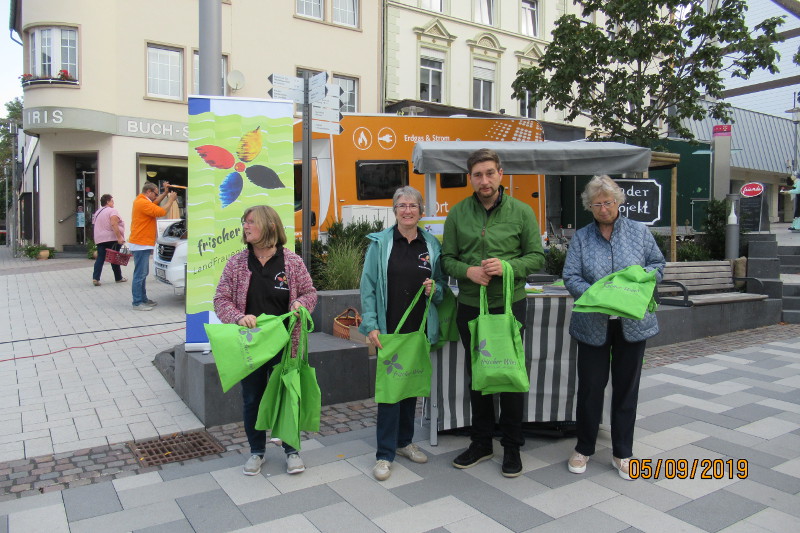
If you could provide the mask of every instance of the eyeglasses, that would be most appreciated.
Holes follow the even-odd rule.
[[[413,211],[419,209],[419,204],[411,203],[413,204],[406,204],[400,203],[402,204],[397,204],[396,203],[395,208],[399,210],[403,210],[408,209]]]
[[[616,200],[609,200],[611,201],[607,201],[599,203],[590,204],[590,207],[593,208],[598,209],[602,207],[609,208],[610,208],[617,203]]]

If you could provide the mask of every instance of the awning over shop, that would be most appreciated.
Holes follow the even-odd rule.
[[[496,142],[474,141],[453,141],[449,142],[418,142],[414,148],[412,158],[415,172],[422,174],[453,173],[467,173],[466,162],[471,153],[482,148],[488,148],[498,152],[504,172],[510,174],[583,175],[612,174],[647,171],[651,157],[651,149],[612,142],[597,142],[583,141],[561,142],[550,141],[538,142]]]

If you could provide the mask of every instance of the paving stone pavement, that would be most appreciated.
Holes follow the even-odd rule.
[[[246,439],[240,423],[207,430],[225,447],[224,453],[174,464],[143,468],[123,442],[202,427],[152,368],[153,355],[181,341],[182,297],[149,280],[148,293],[161,304],[150,314],[130,311],[130,285],[109,283],[92,288],[90,260],[60,259],[38,262],[11,258],[0,249],[0,284],[7,301],[0,303],[0,407],[0,531],[268,531],[288,528],[297,531],[567,531],[591,528],[601,531],[800,531],[800,329],[799,325],[779,325],[647,350],[634,453],[660,467],[657,479],[623,481],[611,470],[608,427],[601,428],[598,451],[581,477],[569,473],[563,464],[575,439],[529,438],[523,450],[524,475],[510,480],[498,474],[502,450],[496,442],[494,459],[462,472],[449,465],[468,438],[442,434],[437,448],[427,445],[428,425],[418,426],[415,438],[431,459],[424,466],[397,459],[390,480],[379,484],[369,474],[374,461],[375,403],[369,400],[324,407],[321,432],[305,436],[302,453],[308,471],[288,477],[280,448],[271,447],[261,476],[242,477]],[[690,467],[698,459],[696,479],[668,479],[685,459]],[[705,459],[708,465],[711,479],[699,479]]]

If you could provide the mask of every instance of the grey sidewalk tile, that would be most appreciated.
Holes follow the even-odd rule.
[[[774,369],[781,368],[785,367],[788,363],[777,358],[772,359],[766,359],[759,361],[754,362],[751,366],[766,369]]]
[[[160,472],[161,477],[166,481],[188,477],[212,472],[216,470],[220,470],[243,464],[245,463],[249,455],[235,455],[208,460],[192,461],[185,464],[175,463],[164,465],[164,467]]]
[[[4,515],[0,516],[0,533],[8,533],[8,519],[7,515]]]
[[[654,432],[658,432],[675,427],[691,423],[693,419],[677,413],[677,410],[652,415],[636,421],[636,428],[642,428]]]
[[[8,516],[8,528],[11,533],[25,533],[39,531],[51,533],[69,533],[70,530],[63,505],[54,505],[39,509],[30,509],[14,513]]]
[[[63,491],[64,504],[69,521],[73,522],[122,510],[122,506],[112,485],[108,483],[100,483],[73,488]]]
[[[709,437],[716,437],[722,439],[728,440],[737,444],[748,447],[763,443],[765,439],[724,427],[699,420],[683,426],[687,429],[701,433]]]
[[[750,422],[754,422],[780,413],[780,410],[767,406],[756,404],[749,404],[727,410],[724,414],[731,417],[736,418]]]
[[[382,530],[375,525],[372,521],[357,510],[353,506],[346,502],[342,502],[333,505],[309,511],[304,514],[307,519],[323,533],[349,533],[353,532],[366,533],[382,533]]]
[[[340,433],[332,435],[320,437],[316,438],[326,447],[349,442],[353,440],[365,439],[367,441],[375,442],[375,427],[368,427],[353,431]]]
[[[756,464],[748,464],[748,479],[768,486],[787,493],[795,495],[800,493],[800,478],[785,474],[769,468],[766,468]]]
[[[614,469],[600,475],[592,477],[591,481],[653,508],[659,511],[664,512],[689,502],[689,498],[662,487],[651,480],[640,479],[632,481],[622,479]]]
[[[319,485],[314,487],[253,502],[239,506],[239,509],[252,524],[258,524],[301,513],[338,503],[343,501],[342,497],[326,485]]]
[[[598,503],[620,495],[615,491],[610,489],[589,479],[585,479],[571,485],[551,490],[523,500],[524,503],[557,519],[593,506]]]
[[[749,518],[746,523],[763,529],[772,532],[779,532],[800,531],[800,519],[777,510],[773,509],[766,509]]]
[[[199,533],[213,533],[245,527],[252,525],[222,489],[200,493],[175,499],[194,530]]]
[[[565,455],[561,461],[546,467],[535,470],[524,475],[543,485],[553,489],[576,483],[582,479],[589,479],[607,472],[611,471],[610,461],[611,459],[611,451],[607,449],[600,450],[593,455],[587,465],[586,473],[578,475],[570,472],[567,467],[567,461],[570,455]]]
[[[679,531],[686,533],[700,532],[702,530],[685,522],[621,495],[621,496],[597,504],[595,508],[617,519],[649,533],[672,533]]]
[[[194,533],[195,531],[186,519],[184,519],[136,530],[131,533]]]
[[[363,477],[350,477],[332,482],[327,485],[338,494],[347,502],[371,520],[398,510],[408,505],[378,482],[366,483]]]
[[[184,519],[184,515],[175,501],[170,499],[138,508],[125,510],[70,523],[70,533],[122,533]]]
[[[445,527],[450,524],[479,515],[478,511],[453,496],[446,496],[441,498],[428,501],[415,507],[398,511],[380,518],[375,521],[378,526],[387,533],[421,533],[437,527]]]
[[[787,459],[794,459],[800,457],[800,435],[793,433],[789,433],[753,446],[753,449],[757,450]]]
[[[530,529],[525,533],[553,533],[576,532],[609,533],[615,533],[627,530],[629,525],[610,516],[594,508],[586,508],[558,519]]]
[[[640,388],[638,399],[639,403],[643,403],[649,401],[665,397],[674,394],[680,394],[686,391],[685,387],[677,385],[662,382],[658,380],[653,381],[658,384],[644,389]]]
[[[754,481],[746,479],[738,482],[725,488],[725,490],[747,499],[792,515],[796,517],[800,518],[800,505],[798,505],[798,500],[797,495],[790,494]]]
[[[735,460],[745,459],[752,464],[757,464],[767,468],[771,468],[784,462],[784,459],[770,454],[754,450],[750,447],[742,446],[732,442],[714,437],[710,437],[693,443],[696,446],[710,450],[724,455]]]
[[[62,492],[47,492],[47,493],[11,500],[4,502],[0,502],[0,516],[31,509],[35,509],[63,503]]]
[[[355,440],[350,442],[346,441],[337,442],[331,445],[325,444],[324,448],[318,448],[305,452],[301,451],[300,454],[308,468],[333,462],[353,458],[368,453],[374,453],[375,446],[369,444],[360,437]],[[374,440],[374,428],[368,428],[373,430],[373,442]],[[319,440],[324,442],[324,438]]]
[[[667,512],[672,516],[708,531],[718,531],[735,523],[743,520],[765,508],[765,506],[724,490],[719,490],[710,494],[676,508]]]
[[[117,492],[119,499],[124,509],[146,506],[157,502],[209,491],[219,489],[219,486],[210,474],[202,474],[194,476],[136,488]]]
[[[723,427],[732,430],[742,426],[748,423],[747,421],[729,416],[725,413],[715,413],[693,407],[683,406],[673,411],[673,413],[696,420]],[[687,425],[692,422],[688,422],[683,425]]]

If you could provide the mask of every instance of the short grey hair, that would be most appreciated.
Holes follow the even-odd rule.
[[[422,195],[418,190],[410,186],[403,186],[396,190],[393,196],[393,211],[396,216],[396,206],[400,197],[408,197],[413,199],[419,206],[420,215],[424,215],[424,203]]]
[[[581,196],[582,202],[585,210],[590,211],[593,200],[599,195],[603,193],[611,194],[619,206],[625,203],[626,197],[622,188],[613,180],[607,175],[601,175],[599,176],[594,176],[587,184]]]

